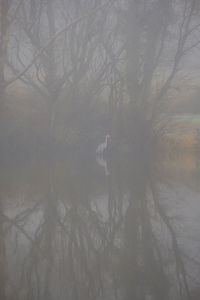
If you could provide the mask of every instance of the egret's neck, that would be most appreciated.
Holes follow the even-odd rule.
[[[108,136],[106,136],[106,146],[108,141]]]

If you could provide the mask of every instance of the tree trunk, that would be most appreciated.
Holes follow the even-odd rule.
[[[0,26],[1,30],[0,53],[0,109],[2,109],[2,106],[5,100],[5,67],[7,55],[8,39],[8,29],[9,25],[8,18],[8,1],[6,0],[2,0],[0,8]]]

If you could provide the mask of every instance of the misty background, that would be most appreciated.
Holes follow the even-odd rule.
[[[199,187],[200,97],[200,2],[195,0],[0,0],[0,299],[38,300],[71,299],[147,300],[184,299],[197,300],[200,296],[200,264],[198,228],[200,214]]]

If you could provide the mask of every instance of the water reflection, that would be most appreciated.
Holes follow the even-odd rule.
[[[139,299],[194,299],[200,299],[200,264],[198,227],[200,215],[198,180],[198,170],[195,163],[190,169],[188,165],[184,171],[178,172],[179,166],[173,162],[171,167],[165,168],[165,162],[148,164],[143,162],[126,160],[109,162],[109,174],[105,175],[101,167],[95,162],[90,162],[84,159],[50,162],[45,161],[35,164],[2,169],[0,181],[1,186],[0,243],[0,299],[59,299],[110,299]],[[171,168],[177,170],[175,178],[169,179]]]
[[[96,156],[96,160],[99,165],[99,166],[103,167],[104,171],[106,176],[110,175],[109,174],[107,163],[107,162],[104,158],[103,156]]]

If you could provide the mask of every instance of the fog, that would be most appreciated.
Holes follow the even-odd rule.
[[[200,51],[200,4],[198,0],[47,0],[0,0],[0,300],[48,300],[53,299],[88,300],[169,300],[200,299],[200,277],[199,232],[200,206],[199,202],[200,134]]]

